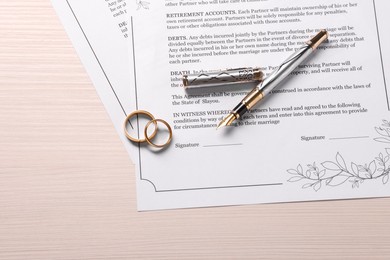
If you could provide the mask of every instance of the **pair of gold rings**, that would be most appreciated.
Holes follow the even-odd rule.
[[[131,141],[137,143],[141,143],[146,142],[150,145],[157,148],[162,148],[166,146],[171,142],[172,138],[172,131],[171,127],[165,120],[161,119],[155,119],[155,118],[150,112],[143,110],[136,110],[128,115],[125,120],[124,125],[124,131],[127,138]],[[143,115],[148,117],[151,119],[145,126],[144,130],[144,134],[145,138],[141,139],[133,137],[128,133],[127,128],[127,124],[131,118],[135,116],[136,115]],[[167,127],[169,134],[168,140],[165,143],[161,144],[155,144],[152,140],[156,135],[158,130],[157,126],[158,122],[162,123],[163,124]],[[151,124],[155,125],[154,126],[154,130],[153,132],[149,137],[148,133],[148,129]]]

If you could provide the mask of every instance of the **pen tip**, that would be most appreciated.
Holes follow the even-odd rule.
[[[217,130],[222,127],[226,125],[223,125],[223,121],[221,121],[216,128],[216,130]]]
[[[216,129],[218,130],[220,128],[225,126],[229,126],[236,120],[236,116],[235,115],[231,113],[232,114],[230,114],[221,121],[218,125]]]

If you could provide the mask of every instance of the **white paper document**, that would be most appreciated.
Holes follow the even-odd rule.
[[[134,110],[135,102],[131,98],[133,91],[134,78],[132,74],[133,70],[128,55],[129,48],[128,43],[129,37],[128,32],[128,14],[127,10],[139,10],[148,8],[148,4],[137,0],[130,1],[124,0],[52,0],[53,5],[65,28],[103,103],[115,127],[129,154],[133,158],[132,153],[137,152],[136,148],[133,144],[129,143],[123,133],[123,123],[126,116]]]
[[[264,1],[202,0],[198,1],[168,0],[151,2],[148,10],[133,13],[129,23],[129,35],[133,44],[130,59],[134,65],[134,91],[132,95],[138,109],[144,109],[169,122],[174,130],[172,144],[165,150],[157,152],[145,146],[139,147],[136,154],[138,198],[138,210],[145,210],[281,202],[390,196],[390,190],[390,123],[389,90],[385,80],[389,78],[390,55],[389,19],[384,10],[389,10],[390,4],[382,0],[290,1],[274,0]],[[186,92],[181,83],[181,76],[185,73],[227,68],[258,67],[269,73],[320,29],[327,29],[330,36],[328,42],[294,71],[278,88],[234,126],[216,130],[217,123],[251,90],[242,86]]]

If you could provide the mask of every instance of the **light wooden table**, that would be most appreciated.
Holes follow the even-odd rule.
[[[390,259],[390,199],[377,199],[243,206],[140,213],[136,212],[136,200],[134,167],[119,139],[96,93],[56,15],[48,0],[1,0],[0,5],[0,259],[203,259],[368,259]]]

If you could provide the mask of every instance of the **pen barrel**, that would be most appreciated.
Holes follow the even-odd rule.
[[[204,72],[199,74],[189,74],[183,76],[183,84],[185,88],[189,88],[212,87],[221,86],[233,84],[242,83],[258,82],[262,80],[264,75],[260,68],[240,68],[223,70],[213,71]]]
[[[254,106],[264,97],[262,93],[258,88],[254,88],[231,112],[235,117],[236,119],[240,118]]]
[[[267,77],[256,87],[262,92],[263,96],[267,95],[297,67],[300,64],[314,51],[309,44],[305,44],[302,46],[279,66]]]

